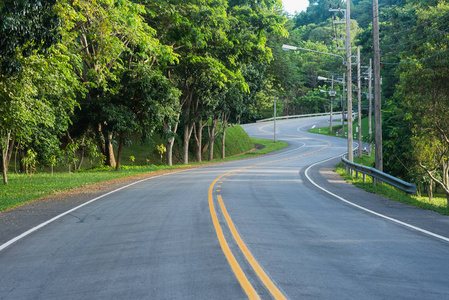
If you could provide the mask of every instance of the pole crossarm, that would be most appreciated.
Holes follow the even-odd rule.
[[[292,46],[284,44],[282,47],[282,50],[286,51],[293,50],[301,50],[306,51],[323,54],[333,56],[338,57],[342,59],[342,64],[345,65],[345,61],[343,56],[331,53],[323,52],[315,50],[303,48]]]

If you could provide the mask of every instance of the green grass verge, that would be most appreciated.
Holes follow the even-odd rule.
[[[9,185],[0,185],[0,211],[4,211],[34,200],[44,196],[71,189],[77,187],[96,183],[108,180],[157,171],[184,167],[187,165],[178,165],[170,167],[163,165],[149,165],[145,166],[122,166],[121,170],[117,171],[107,168],[84,170],[71,173],[65,172],[56,172],[53,176],[48,173],[38,173],[31,176],[23,174],[16,174],[12,173],[8,175],[8,179]],[[288,144],[281,142],[275,143],[269,140],[251,139],[248,137],[245,143],[248,149],[248,141],[252,145],[250,149],[257,143],[266,146],[263,149],[222,159],[216,159],[211,162],[193,163],[186,166],[221,162],[253,157],[284,148]]]
[[[363,139],[366,139],[369,135],[369,121],[367,117],[363,118],[362,119],[361,125],[362,129],[362,135]],[[342,136],[341,129],[342,129],[341,120],[334,120],[333,123],[336,124],[340,124],[338,125],[332,126],[333,130],[332,136],[337,136],[341,137]],[[329,127],[324,127],[320,128],[316,128],[307,130],[312,133],[315,133],[327,135],[331,135],[329,132]],[[356,128],[358,125],[358,120],[354,120],[356,121],[353,121],[353,133],[356,138],[358,138],[358,136],[356,132]],[[345,121],[345,137],[347,137],[347,124]],[[374,121],[373,120],[372,126],[374,126]],[[373,133],[374,131],[374,127],[373,128]]]
[[[371,177],[366,176],[366,182],[363,182],[363,177],[360,173],[359,178],[351,177],[346,171],[342,163],[341,163],[336,167],[335,171],[342,176],[345,180],[366,191],[387,197],[391,200],[396,201],[417,207],[428,210],[434,211],[444,215],[449,215],[449,210],[447,204],[446,198],[436,197],[430,202],[428,198],[408,195],[406,193],[387,184],[379,184],[373,185]],[[372,166],[374,161],[374,154],[370,157],[364,155],[362,159],[354,158],[354,162],[360,164],[368,166]]]

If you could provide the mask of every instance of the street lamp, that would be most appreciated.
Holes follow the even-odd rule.
[[[333,82],[334,84],[333,75],[332,78],[332,86],[330,91],[328,92],[330,97],[330,120],[329,133],[332,134],[333,132],[333,125],[332,121],[333,113],[333,101],[336,94],[336,93],[333,89]],[[321,90],[321,92],[326,92],[328,91]],[[324,80],[324,78],[325,77],[321,77],[322,79],[320,80]],[[320,79],[320,78],[319,76],[318,79]]]
[[[331,97],[331,107],[330,126],[330,133],[332,133],[332,123],[333,105],[333,101],[336,94],[336,93],[333,88],[333,86],[334,82],[343,84],[343,89],[344,87],[345,81],[340,81],[334,80],[334,76],[332,76],[332,79],[327,78],[322,76],[318,76],[318,80],[329,81],[333,82],[332,83],[332,86],[330,91],[328,92],[330,97]],[[344,134],[344,106],[342,102],[342,131]],[[322,91],[320,92],[326,92],[327,94],[327,91],[320,90]]]
[[[347,92],[348,102],[347,100],[348,106],[348,112],[351,111],[352,113],[352,94],[351,87],[352,89],[351,78],[351,60],[350,41],[351,43],[350,36],[350,27],[349,23],[350,17],[350,12],[348,7],[347,10],[347,14],[346,18],[347,28],[347,59],[345,64],[345,59],[343,56],[331,53],[324,52],[308,49],[293,46],[284,44],[281,49],[286,51],[293,50],[300,50],[328,55],[338,57],[342,59],[342,64],[346,65],[348,93]],[[352,114],[348,114],[348,160],[352,162],[353,160],[353,148],[352,125]],[[343,92],[345,92],[345,88],[343,86]],[[349,4],[349,0],[347,0],[347,4]],[[342,81],[345,81],[344,77]],[[344,120],[344,118],[341,119]]]
[[[282,50],[286,51],[293,50],[300,50],[317,53],[333,56],[338,57],[342,59],[342,63],[344,66],[345,62],[344,58],[343,56],[331,53],[323,52],[310,49],[307,49],[293,46],[284,44],[282,47]]]

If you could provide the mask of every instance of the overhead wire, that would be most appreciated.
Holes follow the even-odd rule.
[[[424,37],[418,40],[415,40],[409,39],[405,42],[401,43],[389,44],[381,44],[378,46],[382,47],[386,47],[399,46],[408,44],[412,42],[420,42],[429,39],[434,36],[440,34],[447,32],[449,29],[449,27],[448,27],[443,30],[438,30],[438,32],[433,34],[429,36]],[[437,27],[438,29],[449,23],[449,20]]]
[[[391,63],[387,62],[381,62],[382,64],[389,65],[402,65],[415,63],[423,61],[428,60],[437,56],[444,53],[449,51],[449,49],[446,49],[434,55],[427,57],[416,60],[404,62]]]
[[[442,15],[420,24],[390,35],[387,37],[392,37],[402,33],[409,32],[412,30],[422,30],[423,37],[416,39],[409,38],[405,41],[392,44],[384,44],[379,46],[383,48],[381,57],[385,58],[389,56],[398,55],[405,50],[409,49],[422,44],[427,41],[434,41],[435,44],[442,44],[447,46],[449,40],[447,40],[447,31],[449,31],[449,27],[444,28],[447,23],[448,25],[449,19],[442,24],[434,24],[427,28],[423,27],[423,26],[441,19],[449,14],[448,12]],[[416,60],[399,62],[388,62],[382,61],[381,64],[392,65],[397,65],[410,64],[423,61],[428,60],[435,57],[447,52],[449,50],[445,46],[446,50],[443,50],[436,54]],[[420,34],[420,32],[416,32],[413,34]]]
[[[406,32],[413,29],[418,28],[434,21],[444,17],[444,16],[449,15],[449,12],[445,14],[436,18],[430,20],[415,26],[410,28],[408,28],[399,32],[393,34],[390,36],[395,36]]]

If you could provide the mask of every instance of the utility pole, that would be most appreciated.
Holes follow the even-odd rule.
[[[379,17],[378,0],[372,0],[373,16],[373,45],[374,81],[374,102],[375,132],[375,168],[380,171],[383,171],[382,148],[382,127],[381,106],[380,71],[380,59],[379,36]]]
[[[362,138],[361,117],[361,72],[360,51],[360,46],[358,46],[357,49],[357,78],[358,98],[358,145],[359,143],[358,152],[358,157],[362,159]]]
[[[276,142],[276,118],[277,114],[276,105],[277,100],[275,96],[274,98],[274,142]]]
[[[332,79],[330,95],[330,122],[329,133],[332,134],[333,132],[333,127],[332,129],[333,123],[332,124],[333,107],[333,102],[335,94],[334,87],[334,75],[332,75]]]
[[[341,103],[342,107],[342,137],[344,137],[345,128],[344,124],[345,124],[345,79],[345,73],[343,73],[343,94]],[[341,9],[339,4],[337,9],[333,9],[331,4],[329,11],[332,12],[339,12],[344,14],[344,19],[343,21],[339,20],[338,21],[334,19],[333,24],[344,24],[348,22],[347,11],[346,9]],[[340,38],[337,38],[337,36],[335,36],[334,41],[348,41],[340,35]],[[340,50],[345,50],[345,47],[341,48],[338,45],[340,44],[337,44],[337,49]],[[344,64],[344,58],[343,60],[343,66]]]
[[[372,76],[372,60],[370,57],[370,63],[368,79],[369,81],[368,85],[369,101],[369,142],[370,140],[369,147],[369,155],[371,155],[372,149],[372,145],[371,141],[372,137],[372,82],[371,84]]]
[[[342,104],[342,136],[344,139],[345,127],[345,94],[345,73],[343,73],[343,87]]]
[[[352,69],[351,56],[351,38],[350,15],[350,0],[346,0],[346,53],[347,57],[346,61],[347,73],[347,104],[348,110],[347,108],[348,124],[348,160],[353,163],[353,137],[352,114],[352,72],[351,67]]]

